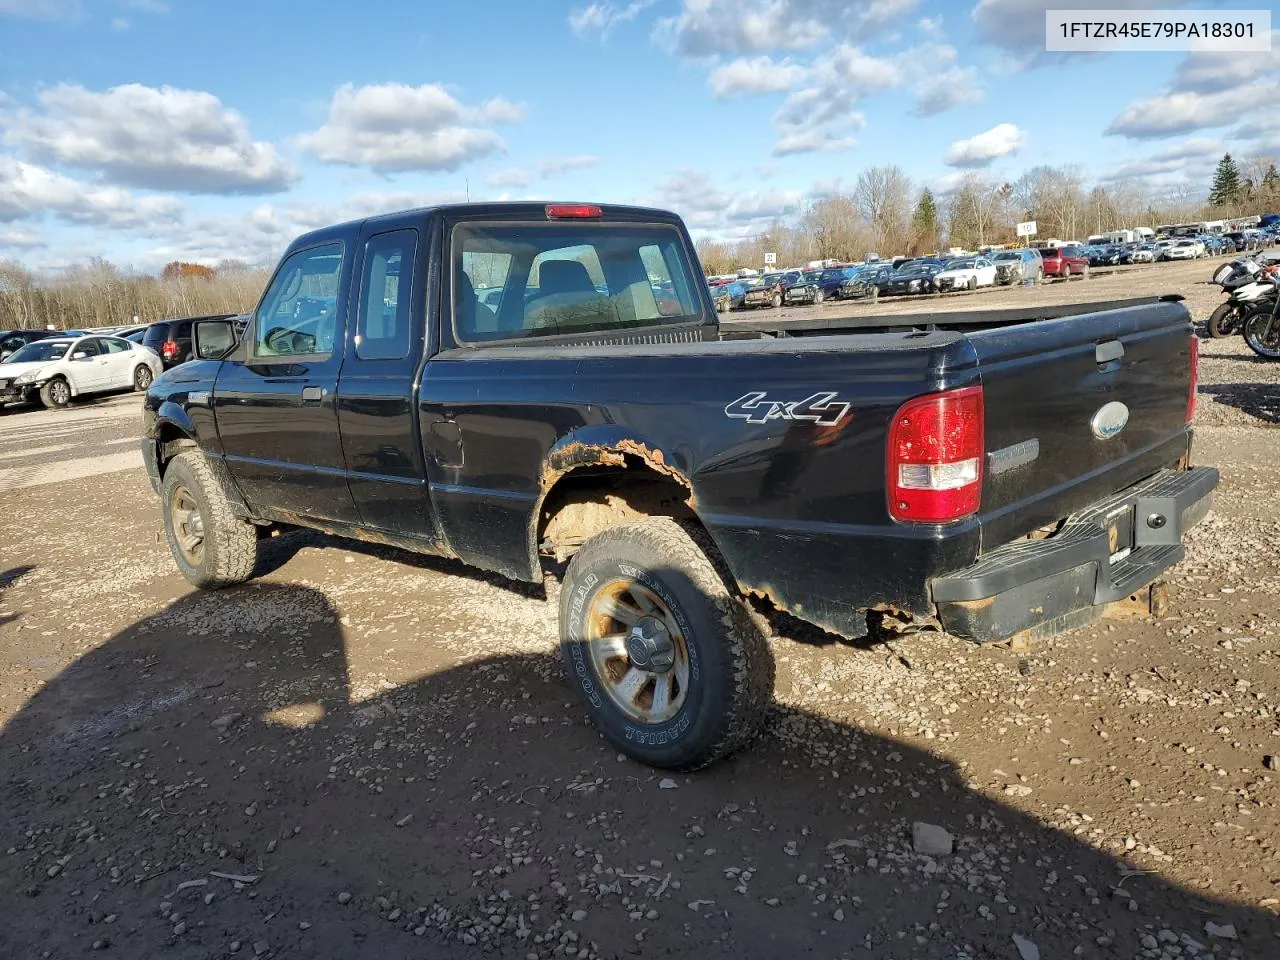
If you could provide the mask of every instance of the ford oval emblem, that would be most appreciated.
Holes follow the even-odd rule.
[[[1094,435],[1101,440],[1108,440],[1120,434],[1127,424],[1129,417],[1129,409],[1123,402],[1113,401],[1104,405],[1096,412],[1091,421],[1091,428]]]

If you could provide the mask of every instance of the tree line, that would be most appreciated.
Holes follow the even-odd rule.
[[[1010,182],[978,172],[965,173],[947,196],[937,194],[927,186],[917,189],[905,172],[894,164],[862,170],[851,190],[830,193],[812,200],[792,223],[779,218],[759,235],[736,241],[702,239],[696,247],[708,274],[726,274],[738,267],[762,265],[765,252],[776,252],[779,265],[794,265],[820,259],[859,261],[874,253],[883,258],[933,253],[955,248],[972,250],[986,244],[1019,244],[1014,227],[1020,222],[1035,220],[1038,238],[1072,240],[1123,228],[1236,217],[1280,209],[1280,176],[1272,159],[1254,159],[1243,168],[1227,155],[1219,166],[1207,200],[1188,183],[1157,191],[1136,180],[1091,186],[1080,166],[1036,166]]]
[[[86,264],[71,267],[51,277],[42,277],[12,261],[0,261],[0,329],[54,327],[61,329],[127,325],[134,322],[147,323],[165,318],[249,311],[259,299],[270,271],[252,268],[239,261],[224,261],[215,267],[179,262],[168,263],[159,276],[127,272],[102,259],[95,259]]]

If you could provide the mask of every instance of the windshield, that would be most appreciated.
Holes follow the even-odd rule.
[[[993,259],[996,261],[1003,261],[1020,260],[1021,256],[1018,252],[1010,251],[997,253]]]
[[[16,363],[27,362],[46,362],[62,359],[71,345],[71,341],[59,340],[43,340],[31,343],[20,349],[10,356],[6,362]]]
[[[946,270],[972,269],[976,267],[976,260],[973,258],[950,260],[946,265]]]
[[[763,276],[761,282],[768,285],[772,285],[786,281],[788,278],[787,274],[779,273],[771,273]]]

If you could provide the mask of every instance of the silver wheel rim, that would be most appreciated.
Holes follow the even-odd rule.
[[[70,396],[69,392],[69,388],[63,381],[56,381],[50,385],[50,397],[56,405],[65,405],[69,400]]]
[[[150,384],[152,380],[152,375],[149,367],[139,367],[135,374],[135,385],[140,389],[146,389]]]
[[[199,566],[203,559],[204,543],[204,523],[198,502],[188,489],[183,484],[177,484],[171,493],[169,503],[172,526],[177,544],[185,560],[192,566]]]
[[[630,579],[617,579],[606,583],[596,592],[588,611],[586,635],[593,665],[601,686],[613,704],[630,719],[648,725],[662,724],[675,716],[686,702],[690,680],[688,642],[670,610],[652,590]]]

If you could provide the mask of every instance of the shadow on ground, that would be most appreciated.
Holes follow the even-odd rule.
[[[1280,424],[1280,384],[1260,382],[1255,383],[1202,384],[1198,390],[1213,397],[1217,402],[1234,407],[1268,424]],[[1275,361],[1261,361],[1270,363]]]
[[[1149,875],[970,789],[962,772],[934,755],[822,718],[778,706],[762,742],[742,755],[661,789],[662,774],[622,760],[586,726],[556,657],[510,655],[472,662],[398,686],[351,683],[346,664],[349,636],[325,596],[303,587],[256,584],[215,595],[192,595],[120,633],[50,682],[0,733],[0,850],[0,940],[3,957],[78,957],[94,947],[129,958],[209,957],[262,956],[335,958],[732,955],[740,957],[1015,958],[1014,933],[1036,942],[1044,958],[1142,956],[1141,937],[1186,930],[1203,945],[1182,955],[1276,957],[1276,918],[1260,910],[1209,900]],[[935,859],[912,852],[909,827],[917,819],[941,825],[957,836],[956,854]],[[1234,924],[1241,941],[1208,941],[1205,920]]]

